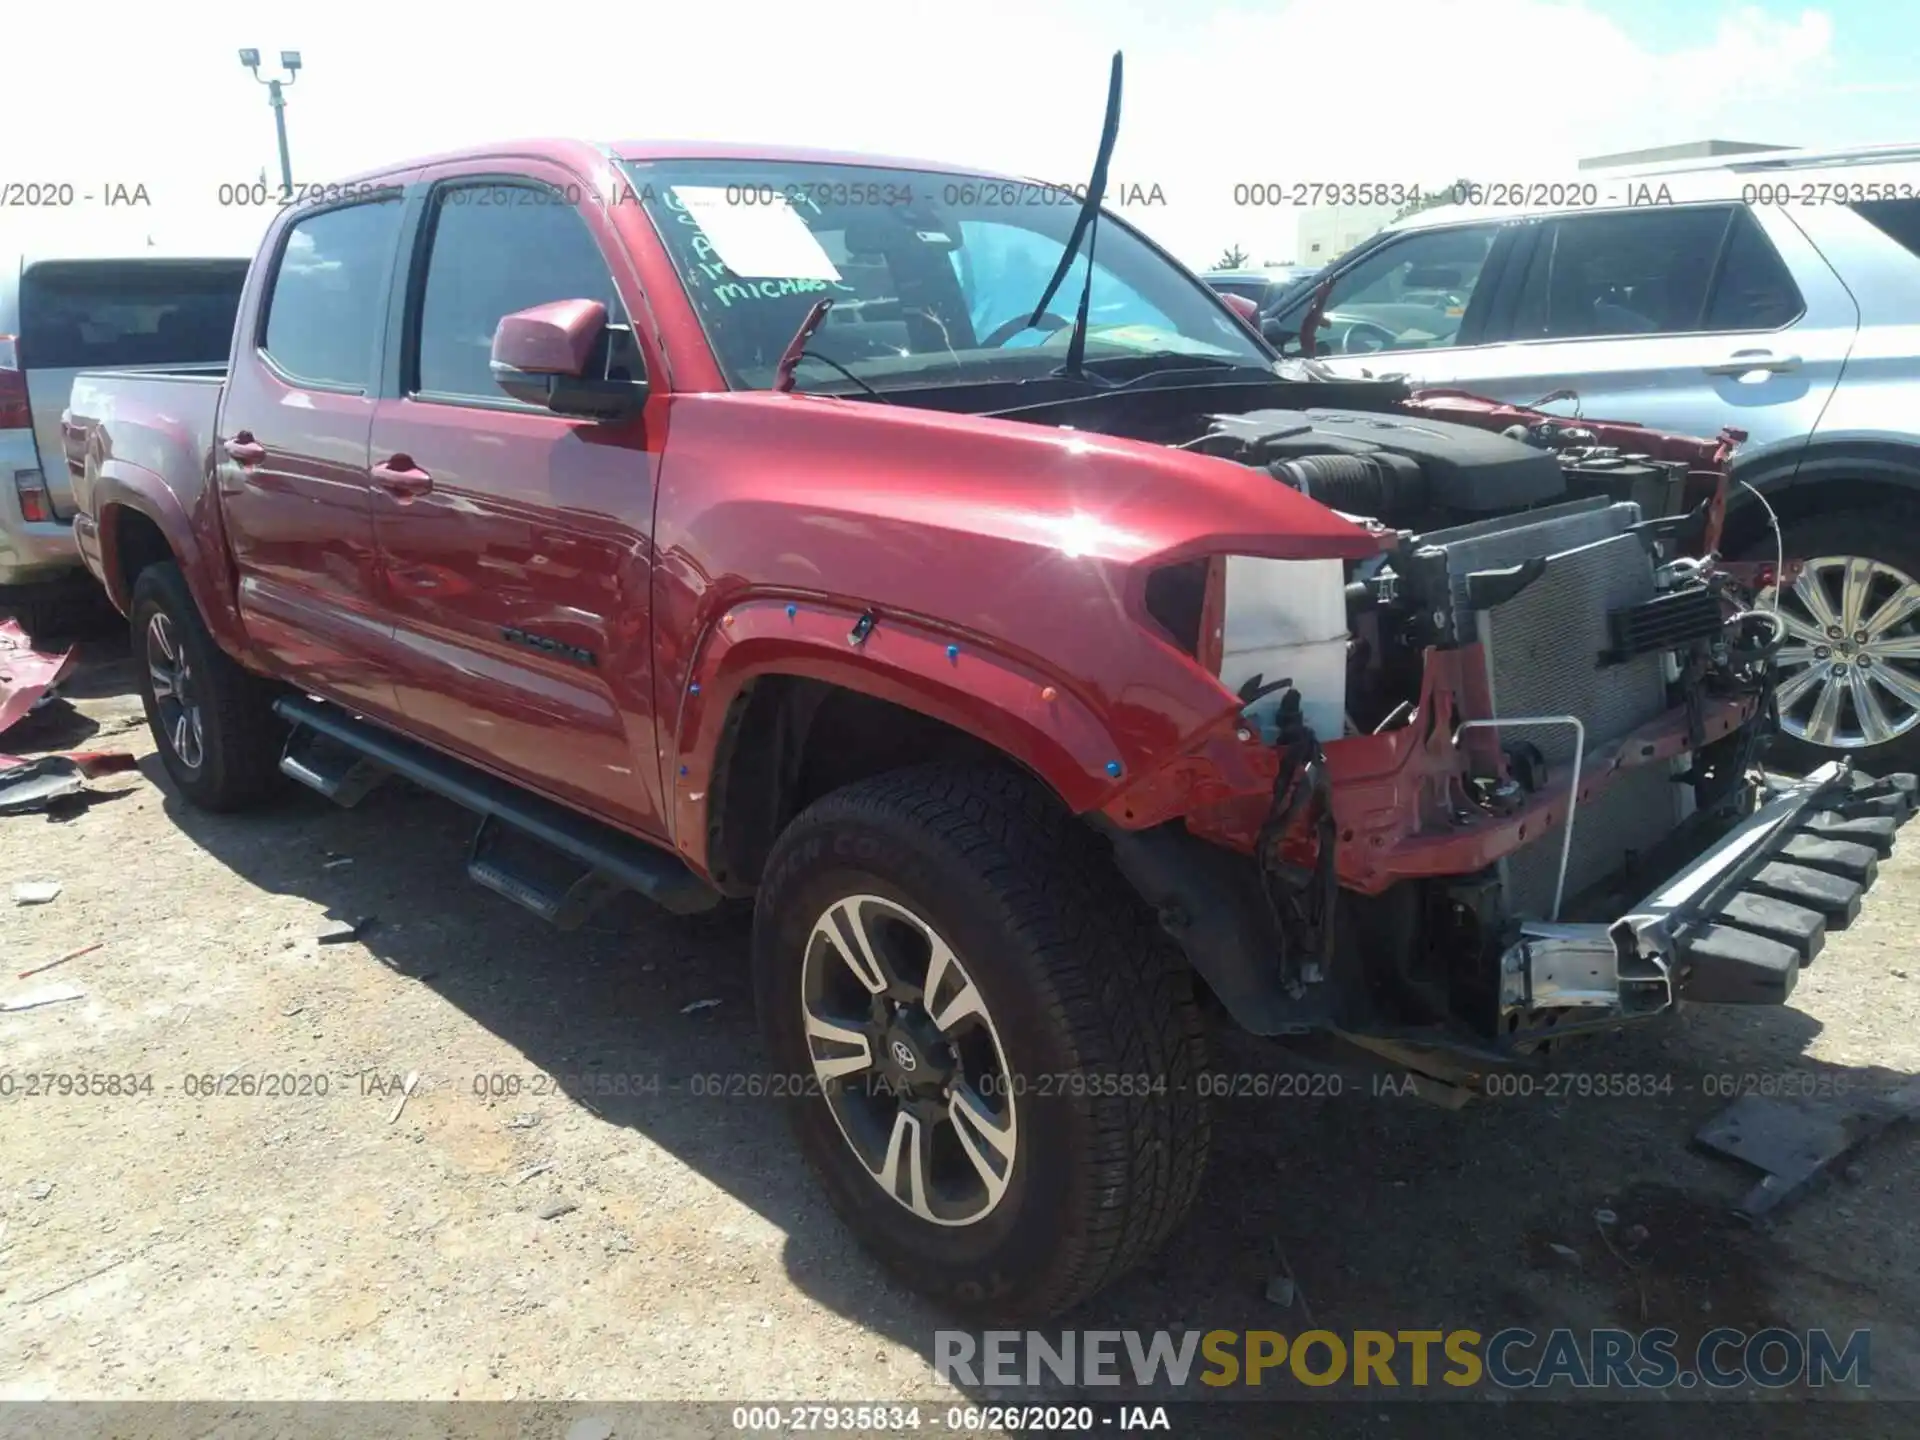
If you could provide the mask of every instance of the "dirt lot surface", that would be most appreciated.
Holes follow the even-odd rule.
[[[0,1097],[0,1399],[954,1399],[928,1367],[939,1315],[889,1284],[845,1234],[801,1170],[773,1101],[708,1093],[760,1068],[745,967],[746,913],[677,921],[634,903],[565,936],[465,880],[469,821],[453,807],[396,783],[349,812],[302,793],[264,814],[217,818],[186,809],[167,786],[132,696],[130,663],[106,643],[66,693],[6,737],[5,749],[128,748],[141,769],[94,782],[99,798],[79,813],[0,818],[0,997],[71,984],[85,997],[0,1017],[0,1070],[152,1077],[137,1095]],[[1907,838],[1855,928],[1833,938],[1786,1010],[1693,1010],[1652,1030],[1594,1044],[1567,1065],[1580,1073],[1670,1077],[1665,1096],[1511,1098],[1452,1112],[1350,1083],[1340,1097],[1219,1102],[1214,1162],[1195,1217],[1154,1264],[1065,1322],[1080,1328],[1458,1328],[1669,1325],[1691,1338],[1716,1325],[1871,1328],[1873,1392],[1920,1397],[1920,1126],[1890,1129],[1840,1178],[1761,1234],[1725,1220],[1752,1174],[1687,1148],[1691,1130],[1721,1107],[1709,1077],[1787,1073],[1888,1090],[1920,1068],[1920,850]],[[1267,1413],[1291,1432],[1481,1433],[1510,1403],[1388,1408],[1371,1403]],[[1920,1434],[1920,1409],[1871,1402],[1823,1408],[1822,1434]],[[1286,1054],[1222,1034],[1217,1070],[1287,1072]],[[1637,1410],[1634,1434],[1696,1433],[1707,1415],[1680,1403]],[[1560,1407],[1559,1435],[1620,1433],[1597,1407]],[[15,905],[15,885],[58,880],[52,903]],[[100,949],[25,981],[14,974],[96,942]],[[1284,1268],[1301,1297],[1284,1309],[1263,1292]],[[320,944],[328,925],[365,919],[359,939]],[[1807,1407],[1764,1406],[1776,1434]]]

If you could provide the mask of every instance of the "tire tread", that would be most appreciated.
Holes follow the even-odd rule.
[[[910,824],[932,836],[997,896],[1013,929],[1039,958],[1035,1001],[1085,1071],[1165,1077],[1164,1094],[1083,1096],[1095,1140],[1081,1160],[1085,1206],[1061,1241],[1062,1260],[1023,1308],[1048,1317],[1071,1308],[1144,1260],[1180,1224],[1202,1183],[1210,1135],[1198,1079],[1205,1062],[1204,1027],[1187,967],[1152,915],[1120,877],[1102,842],[1034,783],[1017,773],[988,767],[931,765],[883,774],[825,796],[794,822],[794,830],[851,821]]]

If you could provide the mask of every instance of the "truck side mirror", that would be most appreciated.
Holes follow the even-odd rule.
[[[561,415],[608,421],[623,419],[641,408],[649,389],[644,375],[634,379],[609,377],[609,358],[616,340],[631,338],[626,326],[611,325],[603,302],[570,298],[506,314],[498,324],[491,349],[491,371],[496,383],[510,396]]]

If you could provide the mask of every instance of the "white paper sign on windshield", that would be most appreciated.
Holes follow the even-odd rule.
[[[734,190],[731,204],[727,187],[673,186],[672,193],[703,232],[720,261],[740,279],[808,279],[837,282],[843,278],[820,243],[782,195]]]

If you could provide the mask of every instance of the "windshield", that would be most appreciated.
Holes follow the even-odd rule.
[[[1086,274],[1085,246],[1038,327],[1026,326],[1070,237],[1079,201],[1065,190],[1033,183],[883,168],[771,161],[714,160],[629,163],[629,181],[661,234],[728,379],[735,388],[770,388],[779,359],[811,307],[824,297],[835,303],[808,346],[878,390],[1038,378],[1062,364]],[[1207,288],[1104,212],[1098,230],[1085,364],[1108,377],[1154,369],[1172,355],[1188,366],[1248,366],[1271,373],[1272,358]],[[860,387],[829,365],[808,361],[799,370],[802,389],[852,392]]]

